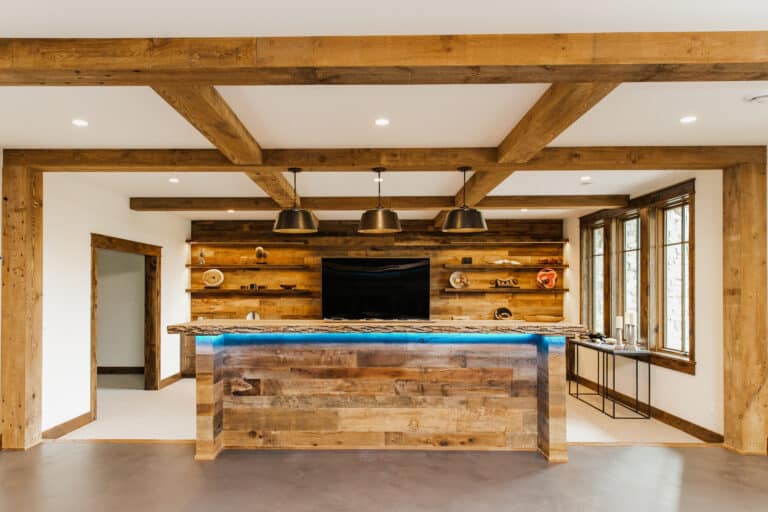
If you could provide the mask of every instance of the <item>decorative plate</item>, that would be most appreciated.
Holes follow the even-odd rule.
[[[202,278],[203,283],[207,287],[219,287],[224,281],[224,274],[220,270],[216,269],[210,269],[203,273]]]
[[[494,318],[497,320],[503,320],[510,319],[512,318],[512,314],[511,310],[505,307],[500,307],[494,311]]]
[[[470,283],[468,276],[464,272],[456,271],[451,274],[449,278],[449,283],[453,288],[460,289],[467,288]]]
[[[550,268],[544,268],[539,271],[537,275],[537,283],[540,288],[547,289],[551,289],[555,288],[557,282],[558,274],[554,269]]]

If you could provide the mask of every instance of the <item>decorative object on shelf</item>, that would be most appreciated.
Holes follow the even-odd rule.
[[[517,260],[507,259],[498,259],[500,260],[496,260],[489,262],[496,265],[521,265],[521,262]]]
[[[202,280],[206,288],[219,288],[224,281],[224,273],[217,269],[211,269],[206,271],[202,275]]]
[[[260,316],[258,312],[252,311],[251,311],[247,313],[246,318],[248,320],[260,320]]]
[[[616,329],[617,333],[616,342],[616,347],[620,349],[624,348],[623,335],[624,323],[624,319],[622,315],[617,315],[615,319]]]
[[[555,288],[557,282],[558,274],[554,269],[550,268],[544,268],[539,271],[536,278],[538,287],[545,289],[551,289]]]
[[[267,285],[258,285],[257,290],[263,290],[267,289]]]
[[[563,264],[563,259],[559,257],[554,257],[550,258],[541,258],[538,260],[538,264],[547,265],[558,265],[558,266]]]
[[[378,187],[378,202],[376,207],[365,211],[361,216],[358,229],[358,233],[367,234],[382,234],[397,233],[402,231],[400,220],[396,212],[390,209],[383,207],[381,203],[381,184],[382,182],[381,173],[386,169],[382,167],[377,167],[372,170],[377,174],[376,180]]]
[[[461,260],[461,264],[466,265],[471,265],[473,262],[473,258],[471,257],[462,257]]]
[[[637,324],[636,311],[632,310],[627,310],[629,311],[625,311],[624,318],[626,334],[626,339],[627,343],[631,349],[635,350],[638,348],[637,345]]]
[[[241,284],[240,289],[244,291],[247,290],[248,290],[248,285],[242,285]]]
[[[471,320],[471,318],[469,316],[465,315],[452,315],[451,318],[451,320]]]
[[[305,234],[316,233],[318,230],[318,221],[315,215],[311,211],[304,209],[298,207],[297,198],[296,175],[302,169],[295,167],[287,169],[293,173],[294,190],[293,204],[292,208],[281,210],[277,218],[273,227],[273,232],[285,234]]]
[[[202,266],[206,264],[205,256],[204,251],[205,250],[201,249],[198,256],[198,265]]]
[[[254,291],[258,289],[258,285],[255,283],[250,283],[249,285],[249,289]]]
[[[466,196],[466,173],[473,168],[465,166],[457,168],[463,175],[463,203],[462,207],[451,210],[448,214],[442,226],[442,231],[448,233],[469,233],[484,232],[488,230],[486,222],[481,212],[475,208],[471,208],[467,205]]]
[[[491,286],[498,288],[519,288],[519,279],[512,277],[504,279],[495,279],[490,281]]]
[[[548,315],[525,315],[522,320],[529,322],[559,322],[563,321],[564,317],[560,316]]]
[[[268,251],[266,251],[263,247],[259,246],[260,247],[256,247],[255,251],[256,261],[259,264],[265,264],[267,263]]]
[[[463,272],[457,271],[452,273],[449,277],[449,283],[453,288],[458,289],[463,289],[468,287],[470,283],[468,276]]]
[[[291,290],[295,289],[297,285],[295,284],[280,284],[280,287],[285,290]]]
[[[512,314],[511,310],[505,307],[499,307],[501,308],[497,308],[494,312],[494,319],[499,320],[505,320],[510,319],[512,318]]]

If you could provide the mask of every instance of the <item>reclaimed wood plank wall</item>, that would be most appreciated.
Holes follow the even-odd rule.
[[[285,448],[302,449],[321,448],[524,450],[535,450],[537,446],[537,349],[535,345],[373,345],[301,345],[279,346],[238,345],[221,347],[223,408],[222,445],[228,448]],[[204,427],[217,423],[209,418]],[[211,454],[210,444],[201,447]]]

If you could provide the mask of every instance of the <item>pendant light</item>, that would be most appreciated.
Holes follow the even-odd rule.
[[[378,203],[376,208],[365,211],[361,217],[358,229],[358,232],[364,234],[384,234],[401,232],[402,230],[400,222],[397,213],[390,209],[381,207],[381,183],[382,181],[381,174],[385,169],[382,167],[377,167],[372,170],[377,173],[378,193]]]
[[[285,234],[303,234],[316,233],[318,230],[318,220],[312,212],[298,207],[297,200],[296,175],[302,169],[293,167],[288,169],[293,175],[293,181],[294,195],[292,208],[281,210],[273,226],[273,232]]]
[[[443,224],[442,231],[448,233],[470,233],[483,232],[488,230],[487,225],[480,211],[467,205],[466,198],[466,173],[473,168],[469,167],[459,167],[457,170],[463,173],[463,206],[450,211]]]

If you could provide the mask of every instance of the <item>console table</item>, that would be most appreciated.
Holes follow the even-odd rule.
[[[613,345],[584,340],[572,339],[568,341],[575,347],[574,353],[575,375],[575,392],[572,391],[573,380],[568,382],[568,391],[570,395],[614,419],[651,419],[651,353],[648,349],[617,348]],[[635,367],[635,376],[634,407],[620,401],[616,389],[616,356],[633,359]],[[595,351],[597,364],[597,388],[595,393],[585,393],[580,391],[579,360],[579,346]],[[648,402],[646,408],[642,408],[639,400],[640,378],[639,366],[642,361],[647,367],[647,382]],[[617,399],[621,406],[633,411],[636,415],[616,415],[616,405]],[[597,396],[601,398],[599,406],[583,398],[585,396]]]

